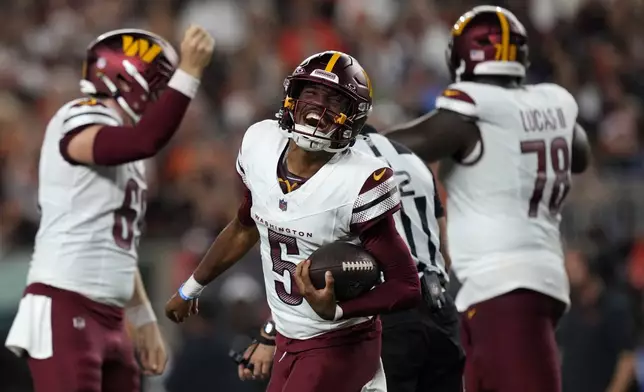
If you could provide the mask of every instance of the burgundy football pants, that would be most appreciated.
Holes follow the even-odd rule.
[[[473,305],[462,316],[462,339],[466,354],[465,382],[466,380],[466,392],[561,392],[560,362],[555,337],[555,327],[565,308],[565,304],[551,297],[529,290],[522,289]]]
[[[51,321],[53,345],[53,357],[43,360],[27,358],[33,380],[34,390],[40,392],[139,392],[139,373],[130,339],[127,335],[124,326],[122,309],[98,303],[76,293],[41,284],[32,284],[26,288],[26,293],[46,296],[52,299],[52,308]]]
[[[380,365],[381,341],[381,329],[379,319],[376,326],[373,322],[368,322],[361,326],[351,327],[344,330],[330,332],[321,336],[307,341],[288,339],[278,335],[278,345],[274,358],[270,382],[267,392],[359,392],[375,375]]]

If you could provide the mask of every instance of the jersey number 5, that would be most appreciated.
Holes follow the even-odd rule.
[[[535,182],[533,192],[529,202],[528,217],[537,217],[538,207],[543,197],[544,189],[548,180],[546,159],[549,156],[555,176],[549,203],[549,210],[552,215],[557,214],[570,188],[570,157],[568,143],[563,137],[558,137],[551,140],[549,152],[545,140],[534,140],[521,142],[521,150],[522,154],[537,154],[537,169]]]
[[[296,292],[296,286],[293,279],[296,271],[296,264],[282,259],[282,245],[284,245],[286,250],[287,255],[299,255],[300,252],[298,247],[296,238],[287,236],[268,229],[268,234],[271,254],[272,268],[275,273],[283,277],[283,281],[275,280],[275,290],[280,300],[288,305],[295,306],[300,305],[303,301],[303,297]],[[288,281],[288,286],[284,283]]]
[[[142,218],[145,213],[147,197],[145,190],[141,190],[137,182],[133,179],[129,179],[125,187],[123,205],[114,211],[114,224],[112,229],[113,237],[117,246],[125,250],[130,250],[136,239],[138,242],[138,235],[135,235],[134,228],[136,227],[140,233],[143,222]]]

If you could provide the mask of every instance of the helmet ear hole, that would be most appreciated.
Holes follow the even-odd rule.
[[[118,74],[117,77],[117,87],[121,92],[128,93],[132,90],[130,83],[120,74]]]

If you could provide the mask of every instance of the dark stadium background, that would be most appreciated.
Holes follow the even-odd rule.
[[[148,163],[152,181],[146,234],[142,240],[141,263],[150,294],[158,314],[169,295],[189,273],[208,244],[236,210],[234,158],[244,128],[256,120],[273,116],[280,102],[283,76],[306,56],[325,49],[343,50],[357,57],[370,74],[375,88],[375,109],[370,122],[382,128],[432,110],[435,97],[449,83],[443,55],[451,23],[476,2],[450,0],[5,0],[0,1],[0,339],[4,339],[20,297],[38,220],[36,200],[38,154],[46,122],[63,103],[78,96],[78,83],[85,46],[99,33],[119,27],[142,27],[167,37],[176,44],[189,21],[205,25],[218,40],[215,58],[206,75],[199,98],[194,101],[179,133],[161,155]],[[513,0],[491,3],[508,7],[529,27],[531,65],[528,82],[556,82],[568,88],[579,100],[580,118],[594,144],[595,159],[591,170],[575,181],[564,212],[565,243],[573,288],[573,309],[559,328],[567,392],[605,390],[594,378],[613,373],[617,358],[635,358],[637,372],[644,372],[644,354],[640,354],[644,276],[644,150],[643,146],[644,56],[644,2],[636,0]],[[181,391],[188,384],[192,390],[261,391],[261,385],[236,382],[235,366],[227,359],[228,346],[246,344],[239,336],[256,329],[266,315],[259,257],[254,252],[207,291],[202,316],[178,328],[161,320],[168,344],[178,356],[165,376],[147,381],[146,391]],[[25,392],[31,389],[25,366],[2,347],[0,351],[0,392]]]

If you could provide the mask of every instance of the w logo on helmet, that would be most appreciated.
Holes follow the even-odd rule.
[[[130,35],[123,35],[122,40],[123,52],[128,56],[137,56],[146,63],[150,63],[162,52],[162,48],[156,44],[149,45],[151,44],[148,40],[140,38],[135,38]]]

